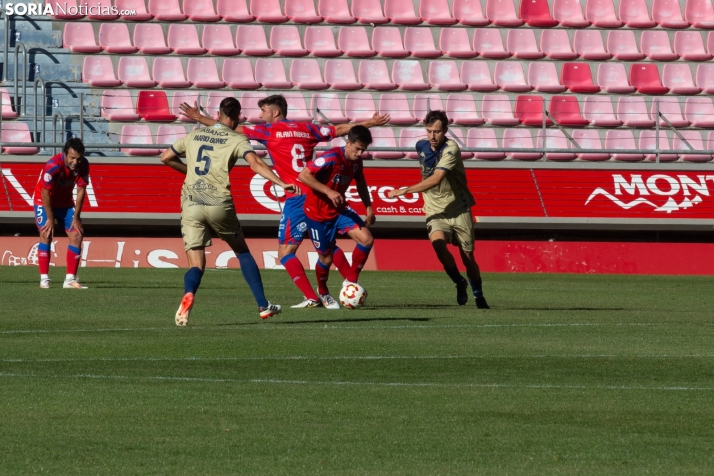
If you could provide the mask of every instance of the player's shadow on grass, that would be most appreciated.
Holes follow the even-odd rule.
[[[619,307],[519,307],[513,306],[515,307],[498,307],[499,310],[508,310],[513,311],[517,310],[530,311],[621,311],[630,310],[625,308]]]
[[[286,325],[295,324],[328,323],[343,323],[366,322],[374,322],[379,321],[386,322],[399,321],[422,322],[426,322],[430,321],[430,318],[376,318],[355,317],[357,318],[331,319],[321,319],[309,320],[293,321],[275,322],[275,324],[282,324]]]

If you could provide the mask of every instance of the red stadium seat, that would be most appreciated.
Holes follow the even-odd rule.
[[[659,71],[656,64],[632,64],[630,68],[630,83],[636,88],[639,93],[655,95],[660,94],[665,94],[669,92],[669,88],[663,86],[660,80]]]
[[[263,27],[258,25],[238,25],[236,32],[236,45],[245,55],[252,56],[268,56],[273,54],[273,50],[267,46],[267,41]]]
[[[413,102],[413,116],[421,123],[429,111],[436,110],[444,110],[443,103],[440,94],[426,94],[420,93],[414,95]]]
[[[470,26],[486,26],[490,24],[490,20],[484,16],[479,0],[453,0],[452,9],[453,16],[461,25]]]
[[[683,18],[679,0],[654,0],[652,4],[652,18],[661,28],[687,28],[691,25],[689,22],[684,20]]]
[[[671,150],[669,140],[665,131],[659,131],[659,143],[656,139],[656,131],[641,131],[639,137],[638,148],[642,150],[655,150],[658,148],[661,150]],[[660,154],[659,162],[670,162],[678,160],[678,154]],[[650,161],[657,161],[657,154],[645,154],[645,160]]]
[[[657,118],[657,108],[659,108],[659,114],[665,118],[660,117],[660,126],[665,127],[669,126],[664,119],[666,119],[673,126],[679,128],[688,127],[691,123],[683,117],[681,107],[678,99],[670,97],[656,97],[652,99],[651,112],[651,116],[656,122]]]
[[[466,144],[468,148],[495,149],[499,147],[495,132],[493,129],[469,128],[466,139]],[[484,160],[501,160],[505,159],[505,153],[503,152],[494,151],[494,152],[474,152],[474,158]]]
[[[625,149],[634,150],[637,148],[632,130],[607,130],[605,136],[605,149]],[[615,153],[611,155],[612,160],[632,162],[644,160],[644,154]]]
[[[160,125],[157,130],[156,143],[159,144],[167,144],[172,145],[178,140],[187,136],[185,127],[180,125]]]
[[[618,17],[615,11],[613,0],[586,0],[585,15],[586,19],[589,20],[594,27],[603,28],[619,28],[624,24]]]
[[[191,21],[202,22],[215,22],[221,20],[221,16],[215,12],[213,0],[183,0],[183,7],[184,13],[188,16]]]
[[[439,61],[437,62],[430,62],[428,71],[429,81],[431,88],[435,88],[442,91],[462,91],[467,89],[467,86],[460,81],[459,76],[459,69],[457,63],[454,61]]]
[[[553,96],[550,100],[549,109],[548,107],[549,112],[556,124],[568,127],[586,127],[590,122],[581,115],[578,99],[573,96]]]
[[[520,124],[520,119],[516,118],[514,115],[510,99],[507,95],[484,95],[482,99],[481,109],[482,115],[486,122],[492,125],[507,126],[514,126]]]
[[[128,90],[118,89],[119,90],[104,91],[101,98],[100,105],[101,116],[111,121],[126,122],[133,122],[138,121],[142,118],[136,112],[132,97]]]
[[[562,70],[562,83],[570,92],[586,94],[597,94],[601,88],[593,83],[590,67],[588,63],[564,63]]]
[[[183,21],[187,19],[187,16],[181,11],[178,0],[148,0],[148,9],[149,11],[157,21],[168,21],[172,22],[177,21]]]
[[[102,46],[97,45],[92,24],[83,22],[66,22],[64,28],[62,37],[63,39],[63,47],[68,49],[73,52],[80,53],[97,53],[102,51]]]
[[[340,56],[344,53],[336,47],[334,35],[331,27],[325,26],[310,26],[306,28],[304,37],[305,47],[313,56],[320,57],[335,57]]]
[[[363,84],[357,81],[354,67],[351,60],[327,60],[325,63],[325,80],[333,89],[344,90],[357,90],[363,88]]]
[[[221,77],[228,87],[235,89],[256,89],[262,86],[254,79],[253,69],[249,59],[245,58],[228,58],[224,60],[223,64]]]
[[[646,55],[647,58],[653,61],[674,61],[679,59],[679,55],[673,51],[670,42],[668,33],[665,31],[650,30],[642,32],[640,43],[642,53]]]
[[[115,87],[119,86],[123,83],[116,78],[111,58],[108,56],[85,56],[82,69],[82,78],[83,82],[95,87]]]
[[[572,131],[572,136],[575,143],[579,145],[581,149],[588,149],[593,150],[602,149],[602,142],[598,131],[590,129],[588,130],[576,130]],[[576,157],[581,160],[592,161],[606,161],[610,159],[610,155],[607,153],[587,153],[577,152],[576,148]]]
[[[558,73],[554,63],[548,62],[533,62],[529,64],[528,71],[528,83],[532,86],[535,91],[549,93],[558,93],[563,92],[567,89],[559,82]]]
[[[703,40],[700,32],[696,31],[686,31],[688,32],[679,31],[674,34],[674,50],[680,57],[683,61],[707,61],[712,59],[712,54],[706,51],[705,50]]]
[[[306,49],[302,47],[301,36],[297,26],[291,25],[272,26],[270,37],[270,47],[274,50],[276,54],[283,56],[290,56],[294,57],[305,56],[310,52]]]
[[[583,106],[583,117],[590,122],[590,125],[598,127],[618,127],[623,124],[622,120],[618,119],[615,115],[610,96],[587,96],[584,101]]]
[[[288,21],[288,17],[282,13],[279,0],[250,0],[250,14],[254,16],[258,22],[269,23],[282,23]]]
[[[203,89],[213,89],[225,87],[225,82],[219,79],[217,68],[214,58],[189,58],[187,66],[187,78],[195,87]]]
[[[254,124],[264,123],[260,116],[261,110],[257,103],[268,95],[264,92],[244,92],[241,97],[242,115],[245,115],[247,121]]]
[[[199,96],[199,91],[178,91],[174,93],[171,101],[170,112],[178,117],[181,122],[188,122],[193,123],[197,122],[182,114],[180,107],[181,103],[186,103],[192,106],[198,102]]]
[[[18,117],[18,113],[13,109],[12,102],[8,90],[5,88],[0,88],[0,95],[2,99],[2,109],[1,111],[2,119],[13,119]]]
[[[377,110],[372,95],[368,93],[348,93],[345,98],[345,113],[351,122],[362,122],[371,119],[374,114]]]
[[[545,147],[547,149],[571,149],[570,142],[562,131],[558,129],[552,129],[542,130],[537,131],[536,146],[537,149],[541,149]],[[550,152],[546,151],[545,156],[546,160],[561,161],[570,161],[575,160],[577,154],[570,152]]]
[[[99,30],[99,44],[107,53],[118,54],[129,54],[134,53],[139,50],[131,42],[129,31],[126,23],[113,22],[101,24]]]
[[[694,28],[710,29],[714,28],[714,9],[711,0],[686,0],[685,9],[685,20],[689,22]]]
[[[115,6],[120,11],[132,11],[136,14],[120,16],[123,21],[148,21],[152,19],[153,15],[147,11],[145,0],[115,0]]]
[[[376,52],[369,45],[366,29],[365,27],[341,27],[338,34],[338,48],[343,51],[346,55],[354,57],[368,57],[375,56]]]
[[[154,79],[161,88],[190,88],[192,83],[186,80],[182,63],[180,58],[168,56],[170,57],[155,57],[152,70]]]
[[[147,23],[143,24],[136,24],[133,36],[134,45],[138,48],[141,53],[145,54],[158,55],[167,54],[173,51],[167,46],[163,30],[160,24],[154,23]]]
[[[136,111],[144,120],[154,122],[172,122],[176,120],[176,116],[170,112],[167,97],[165,91],[139,91],[137,99]]]
[[[286,16],[292,21],[296,23],[302,23],[313,24],[322,22],[323,18],[316,13],[314,0],[285,0],[285,4],[284,7]]]
[[[475,98],[469,94],[449,94],[446,100],[446,113],[450,120],[459,125],[470,126],[482,125],[485,121],[480,115]]]
[[[412,114],[409,102],[405,94],[382,94],[379,99],[378,111],[383,114],[388,113],[390,116],[390,124],[405,125],[412,125],[418,122],[420,120]]]
[[[337,124],[349,122],[349,119],[343,113],[339,95],[332,93],[316,93],[312,95],[310,109],[316,112],[316,121],[322,123],[328,123],[326,122]]]
[[[394,134],[394,129],[383,127],[378,127],[370,129],[373,140],[371,147],[392,148],[397,148],[397,139]],[[400,151],[385,151],[381,152],[377,151],[368,151],[370,156],[376,159],[400,159],[404,158],[404,153]]]
[[[400,31],[398,27],[374,27],[372,34],[372,46],[376,53],[382,57],[399,58],[409,57],[410,53],[406,50],[404,48]]]
[[[535,149],[532,135],[530,130],[524,129],[513,129],[509,128],[504,130],[502,138],[502,144],[503,148],[512,148],[533,150]],[[542,158],[541,152],[512,152],[506,152],[506,156],[511,159],[520,160],[527,160],[529,161],[538,160]]]
[[[147,145],[154,144],[150,127],[147,125],[124,125],[121,132],[120,141],[120,145]],[[120,151],[132,156],[153,156],[158,155],[161,151],[158,149],[146,149],[142,148],[122,147]]]
[[[176,54],[183,55],[201,55],[206,53],[206,49],[200,45],[196,26],[191,24],[173,24],[169,26],[167,37],[167,44]]]
[[[696,75],[696,85],[702,89],[704,93],[709,94],[714,94],[714,65],[708,64],[701,64],[697,66]]]
[[[604,44],[602,39],[601,32],[596,30],[595,31],[579,30],[574,32],[573,45],[575,52],[585,60],[608,60],[612,58],[612,54],[605,50]]]
[[[327,23],[349,24],[354,23],[356,19],[350,12],[347,4],[347,0],[319,0],[318,5],[318,13]]]
[[[662,78],[664,86],[669,89],[672,94],[681,94],[685,95],[698,94],[703,90],[699,87],[694,85],[694,81],[689,64],[664,64]]]
[[[514,111],[515,118],[518,118],[523,125],[534,127],[542,127],[544,116],[545,118],[545,124],[548,126],[552,125],[552,121],[549,118],[545,117],[544,110],[544,100],[542,96],[521,95],[516,97],[516,103]]]
[[[397,88],[397,84],[392,82],[389,76],[386,62],[382,60],[368,61],[364,60],[360,62],[358,69],[358,79],[364,87],[371,89],[382,90],[391,90]]]
[[[549,5],[547,0],[522,0],[520,3],[520,18],[527,24],[532,27],[543,28],[549,28],[557,26],[558,22],[551,16]]]
[[[216,0],[216,11],[222,18],[225,22],[237,22],[241,23],[246,22],[250,22],[254,20],[254,16],[250,14],[245,0]]]
[[[413,60],[395,60],[392,66],[392,75],[393,81],[401,90],[426,90],[430,89],[430,84],[424,82],[424,77],[420,62]]]
[[[414,28],[410,27],[405,29],[404,38],[404,48],[410,52],[411,56],[419,58],[436,58],[442,56],[442,51],[434,46],[434,40],[430,28]]]
[[[534,32],[533,30],[509,30],[507,33],[506,48],[515,58],[524,59],[539,59],[545,56],[538,48]]]
[[[617,116],[623,123],[627,127],[655,127],[655,120],[650,117],[643,97],[633,97],[625,96],[619,98],[617,104]]]
[[[457,23],[457,20],[450,15],[449,6],[447,0],[420,0],[418,13],[424,22],[434,25],[453,25]]]
[[[493,25],[501,27],[517,27],[523,25],[523,20],[517,16],[513,0],[486,0],[486,15]]]
[[[389,19],[383,14],[380,0],[352,0],[352,14],[360,23],[369,24],[379,24],[388,23]]]
[[[672,150],[677,151],[703,151],[710,148],[705,149],[701,134],[699,131],[678,131],[681,135],[688,144],[688,146],[676,133],[673,137]],[[698,154],[688,154],[686,152],[678,154],[680,159],[686,162],[707,162],[712,160],[712,154],[706,154],[702,155]]]
[[[559,22],[560,26],[567,28],[585,28],[591,25],[589,20],[585,19],[580,1],[581,0],[554,0],[553,5],[553,17],[555,21]]]
[[[619,17],[625,24],[627,26],[631,28],[653,28],[656,26],[656,22],[651,19],[646,0],[620,0],[619,9]]]
[[[145,57],[120,57],[118,63],[117,74],[118,78],[125,86],[135,88],[150,88],[156,86],[157,82],[150,77],[148,64]]]
[[[693,127],[710,128],[714,128],[714,104],[711,98],[707,97],[691,97],[686,99],[684,109],[684,118],[689,121]]]
[[[399,139],[399,147],[412,149],[404,153],[407,159],[418,159],[418,154],[415,150],[416,142],[426,139],[426,134],[424,128],[404,128],[400,130]]]
[[[580,55],[574,51],[571,46],[570,39],[566,30],[558,29],[552,30],[544,30],[541,32],[540,47],[541,51],[550,59],[563,60],[572,60],[577,58]]]
[[[602,63],[598,65],[597,78],[597,82],[601,89],[609,93],[627,94],[635,92],[635,88],[630,85],[623,63]]]
[[[619,30],[613,30],[608,32],[607,39],[607,49],[617,60],[624,61],[636,61],[644,59],[645,55],[638,50],[636,40],[633,31],[629,30],[617,31]]]
[[[502,59],[510,57],[511,53],[504,46],[500,30],[494,28],[492,29],[475,29],[473,39],[473,50],[475,51],[484,58],[495,59]]]
[[[304,97],[301,92],[287,92],[283,94],[288,104],[289,117],[293,120],[298,121],[304,121],[308,122],[314,120],[313,113],[308,108]]]
[[[288,89],[292,88],[292,82],[287,80],[283,63],[281,59],[267,59],[261,58],[256,61],[255,66],[255,78],[264,88],[273,89]]]
[[[228,25],[207,25],[203,27],[202,38],[203,47],[207,50],[210,55],[225,56],[236,56],[240,54],[240,49],[235,46],[231,30]]]
[[[439,47],[444,55],[455,58],[474,58],[478,53],[472,50],[467,30],[460,28],[443,28],[440,30],[439,43]]]
[[[532,90],[532,86],[526,82],[521,63],[515,62],[508,62],[502,61],[495,64],[494,81],[502,90],[512,92],[527,92]]]
[[[326,89],[330,87],[322,78],[321,70],[317,59],[296,59],[292,61],[290,69],[290,80],[294,86],[300,89],[317,90]]]
[[[499,87],[494,83],[487,63],[483,61],[463,61],[461,67],[461,72],[460,77],[462,83],[467,85],[468,89],[472,91],[489,92],[497,90]]]
[[[416,25],[422,23],[423,19],[415,14],[414,5],[413,0],[384,0],[384,8],[385,16],[387,16],[392,24],[403,25]]]

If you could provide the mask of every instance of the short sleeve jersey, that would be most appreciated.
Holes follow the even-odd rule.
[[[187,173],[182,190],[182,200],[189,200],[200,205],[219,206],[232,202],[229,174],[238,158],[242,158],[253,150],[245,136],[220,123],[212,126],[195,130],[173,144],[172,149],[177,155],[186,154]]]
[[[343,147],[337,147],[329,150],[322,156],[308,163],[307,167],[317,180],[331,189],[337,191],[343,196],[354,178],[358,181],[364,181],[363,164],[361,157],[356,161],[350,161],[345,158]],[[325,221],[330,220],[338,216],[345,206],[335,207],[325,194],[309,189],[304,206],[306,217],[316,221]]]
[[[448,140],[436,151],[432,150],[428,140],[419,140],[416,145],[423,180],[432,176],[436,169],[448,171],[446,177],[437,185],[428,190],[423,192],[424,210],[427,216],[431,216],[439,214],[461,214],[469,210],[476,203],[468,187],[465,170],[458,145],[452,140]]]
[[[307,192],[308,187],[298,181],[298,176],[308,162],[313,159],[315,147],[321,142],[331,141],[335,136],[335,130],[334,126],[321,125],[305,122],[298,122],[284,119],[274,123],[243,127],[244,134],[251,140],[255,140],[266,146],[278,175],[284,182],[296,184],[302,188],[303,193]]]
[[[42,198],[42,189],[50,190],[50,199],[52,208],[69,208],[74,206],[73,191],[74,187],[86,188],[89,183],[89,164],[86,158],[83,157],[78,161],[74,171],[66,166],[64,153],[60,153],[51,158],[44,166],[34,192],[34,204],[39,206],[43,205]]]

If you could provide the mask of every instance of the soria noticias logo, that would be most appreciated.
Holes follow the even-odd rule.
[[[81,15],[85,16],[90,15],[116,15],[129,16],[136,15],[136,10],[119,10],[116,6],[112,6],[110,0],[106,0],[106,4],[100,2],[99,4],[89,6],[85,4],[69,4],[65,2],[51,2],[15,3],[11,2],[4,4],[3,9],[6,15],[10,16],[17,15],[50,15],[55,16],[60,15],[77,16]]]

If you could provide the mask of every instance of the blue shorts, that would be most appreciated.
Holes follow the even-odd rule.
[[[324,255],[331,253],[335,244],[337,231],[341,234],[345,235],[352,230],[361,228],[366,226],[364,222],[358,214],[350,207],[346,207],[338,216],[331,220],[327,221],[314,221],[307,217],[305,219],[309,229],[310,237],[316,250],[319,254]]]
[[[304,238],[307,228],[306,219],[304,211],[304,206],[306,195],[301,195],[288,198],[284,203],[283,211],[280,222],[278,236],[279,244],[292,245],[300,245]]]
[[[54,217],[57,219],[58,223],[64,223],[65,231],[73,231],[72,225],[75,214],[75,207],[63,208],[52,208],[52,209]],[[42,228],[47,222],[47,216],[43,205],[34,205],[35,218],[38,229]]]

